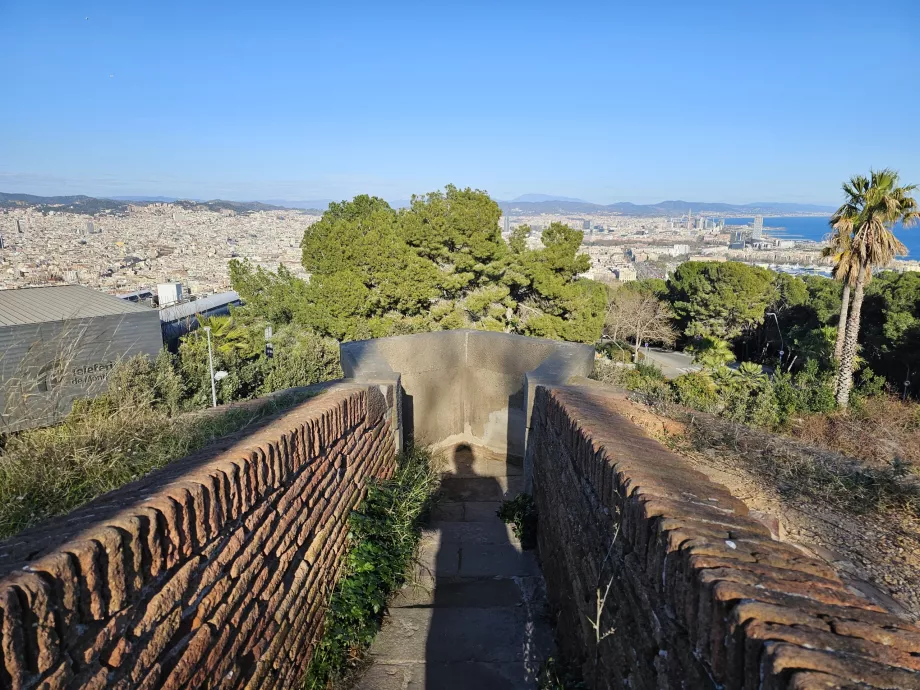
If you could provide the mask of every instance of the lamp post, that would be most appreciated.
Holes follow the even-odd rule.
[[[781,348],[779,352],[779,369],[781,370],[782,365],[782,361],[784,353],[784,341],[776,312],[768,312],[764,314],[767,316],[773,316],[777,326],[777,330],[780,337],[781,343]]]
[[[211,339],[211,330],[210,326],[205,326],[204,329],[207,335],[209,367],[209,371],[212,395],[212,404],[215,409],[217,406],[216,389],[214,372]]]

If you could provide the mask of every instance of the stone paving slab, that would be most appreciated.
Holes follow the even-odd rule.
[[[363,678],[360,687],[364,690],[422,690],[435,688],[442,690],[528,690],[535,686],[534,676],[539,671],[524,663],[479,663],[457,662],[459,663],[403,664],[379,663],[374,665]]]
[[[542,578],[531,578],[459,577],[449,578],[428,579],[405,587],[395,596],[390,608],[415,607],[447,607],[468,608],[515,607],[525,605],[525,598],[542,586]]]
[[[542,661],[553,645],[547,626],[528,626],[528,617],[524,607],[463,608],[427,608],[403,608],[392,610],[385,623],[386,628],[376,639],[372,648],[374,661],[395,662],[522,662],[530,659]]]
[[[435,520],[423,532],[422,538],[424,543],[447,544],[487,544],[510,545],[520,551],[519,541],[513,533],[511,526],[493,519],[488,521],[478,521],[472,522]]]
[[[357,686],[359,690],[534,690],[539,667],[554,650],[544,582],[534,552],[522,551],[518,538],[496,515],[503,499],[518,494],[524,486],[520,468],[458,451],[454,456],[453,471],[443,478],[439,501],[432,512],[432,521],[422,534],[414,584],[404,587],[391,602],[384,626],[370,649],[372,665]]]
[[[494,520],[501,505],[501,501],[460,501],[442,500],[435,505],[431,513],[432,520],[455,521],[477,522]]]
[[[460,477],[448,476],[442,479],[440,495],[443,500],[464,501],[501,501],[515,496],[523,490],[524,482],[523,476],[469,477]]]

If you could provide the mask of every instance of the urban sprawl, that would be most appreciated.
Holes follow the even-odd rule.
[[[182,283],[182,299],[201,297],[230,289],[228,261],[233,258],[247,259],[272,271],[282,265],[304,278],[299,244],[305,228],[320,218],[316,212],[285,210],[238,212],[230,210],[188,209],[170,202],[131,206],[123,213],[80,214],[40,210],[29,206],[0,210],[0,289],[67,283],[81,284],[119,295],[154,289],[160,283]],[[546,214],[530,215],[512,210],[499,221],[506,238],[517,226],[530,226],[529,245],[539,246],[541,231],[556,221],[584,231],[583,250],[591,257],[592,267],[585,277],[606,281],[626,281],[650,277],[666,278],[682,261],[741,261],[788,272],[829,274],[833,259],[821,256],[822,243],[769,236],[760,216],[748,227],[728,225],[717,214],[695,215],[691,209],[682,217],[639,217],[611,214],[584,215]],[[896,261],[896,270],[920,270],[918,261]]]

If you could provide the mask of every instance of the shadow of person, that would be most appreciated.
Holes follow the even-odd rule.
[[[453,470],[443,476],[440,499],[433,513],[427,559],[433,589],[428,602],[428,631],[426,636],[424,686],[412,684],[408,687],[436,690],[534,688],[536,673],[551,644],[541,578],[533,552],[523,552],[517,539],[496,515],[503,499],[520,491],[523,479],[520,470],[464,444],[456,447],[452,455]]]

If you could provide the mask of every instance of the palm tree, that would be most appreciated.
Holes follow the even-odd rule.
[[[872,268],[888,265],[897,255],[906,253],[906,248],[890,230],[898,221],[908,227],[920,219],[917,202],[912,195],[917,185],[899,186],[899,174],[889,169],[870,171],[870,177],[856,176],[842,185],[846,200],[831,218],[831,225],[852,236],[850,250],[856,270],[852,303],[847,318],[836,388],[837,405],[847,408],[853,380],[853,370],[857,352],[861,311],[865,286],[870,281]]]
[[[834,261],[834,267],[832,273],[834,279],[843,283],[842,300],[834,349],[834,360],[839,365],[842,355],[845,337],[847,319],[850,303],[851,288],[855,283],[859,267],[859,263],[856,255],[852,250],[852,224],[849,219],[841,218],[833,226],[833,233],[827,238],[830,245],[823,250],[822,255],[826,257],[832,257]]]

